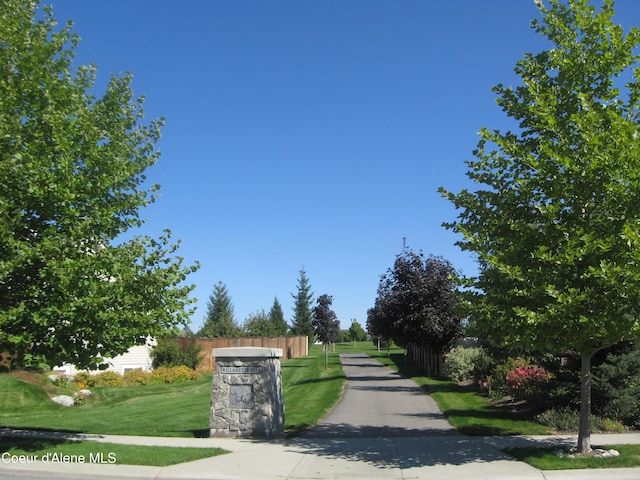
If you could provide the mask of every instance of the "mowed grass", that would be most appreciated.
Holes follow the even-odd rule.
[[[79,407],[63,407],[51,401],[42,386],[25,382],[4,373],[0,378],[0,425],[8,427],[100,434],[180,437],[207,437],[209,432],[211,373],[199,380],[175,384],[126,387],[104,387],[92,389],[97,399],[94,403]],[[282,362],[283,394],[285,405],[285,428],[289,433],[294,434],[316,423],[333,404],[339,399],[345,379],[337,353],[331,353],[329,357],[329,368],[325,370],[324,355],[320,346],[312,345],[309,356]]]
[[[42,461],[52,464],[61,463],[81,463],[129,465],[166,466],[193,461],[226,453],[222,448],[182,448],[158,446],[146,446],[96,442],[83,442],[68,440],[21,438],[0,438],[0,451],[7,453],[11,456],[23,456],[27,459]]]
[[[328,368],[325,368],[325,357],[320,345],[312,345],[308,356],[300,358],[288,360],[282,363],[283,389],[283,395],[285,403],[285,428],[288,435],[293,436],[316,424],[339,399],[346,381],[338,354],[331,352],[329,356]]]
[[[565,456],[561,458],[556,452],[558,448],[546,448],[524,447],[507,449],[505,452],[517,459],[525,462],[541,470],[593,469],[606,468],[627,468],[640,467],[640,445],[611,445],[602,448],[609,450],[617,450],[621,455],[617,457],[605,458],[578,458],[572,459]],[[593,474],[593,478],[598,478],[597,474]]]
[[[202,437],[208,434],[211,375],[195,381],[174,384],[131,387],[100,387],[92,390],[97,399],[91,404],[79,407],[63,407],[51,401],[40,386],[30,384],[7,375],[0,375],[0,425],[7,427],[28,428],[98,434],[186,437]]]

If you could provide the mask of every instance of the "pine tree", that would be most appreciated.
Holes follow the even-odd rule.
[[[198,337],[210,338],[231,337],[240,336],[241,330],[234,318],[234,309],[225,284],[220,281],[214,287],[214,292],[209,298],[207,306],[207,313],[204,324],[197,334]]]
[[[306,272],[303,267],[300,271],[300,275],[298,282],[297,294],[292,294],[294,301],[294,315],[292,322],[291,332],[295,335],[304,335],[308,336],[310,342],[313,341],[314,335],[312,324],[312,312],[311,307],[314,295],[311,291],[309,280],[306,275]]]
[[[289,330],[289,326],[284,317],[282,307],[277,298],[275,296],[274,301],[268,316],[270,321],[273,326],[273,330],[276,336],[283,336],[287,334]]]

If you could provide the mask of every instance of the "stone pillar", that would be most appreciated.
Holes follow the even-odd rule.
[[[211,353],[215,358],[215,363],[211,396],[210,437],[274,437],[284,434],[284,404],[282,396],[281,368],[279,359],[282,355],[282,349],[255,347],[234,347],[230,348],[214,348]]]

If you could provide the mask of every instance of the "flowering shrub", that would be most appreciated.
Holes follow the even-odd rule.
[[[123,385],[123,378],[119,373],[111,371],[104,371],[95,375],[94,376],[95,382],[95,386],[118,387]]]
[[[537,403],[541,398],[545,384],[547,383],[550,377],[548,373],[544,368],[535,366],[526,365],[520,366],[509,372],[506,377],[506,383],[509,391],[515,400],[525,400],[531,403]]]
[[[148,384],[152,377],[151,373],[145,371],[141,369],[133,369],[135,370],[130,370],[124,373],[123,378],[123,383],[125,386],[144,385]]]
[[[452,349],[445,359],[443,365],[443,372],[444,376],[455,382],[459,382],[472,379],[476,367],[479,362],[486,354],[482,348],[478,347],[464,348],[466,347],[460,347]]]
[[[74,376],[74,380],[80,389],[86,388],[95,387],[95,377],[87,372],[79,372]]]
[[[160,383],[172,383],[198,379],[202,376],[201,372],[193,370],[188,367],[183,365],[184,366],[172,367],[159,367],[153,370],[151,383],[159,384]]]

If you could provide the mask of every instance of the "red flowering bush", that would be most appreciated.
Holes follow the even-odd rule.
[[[530,403],[537,404],[541,400],[544,395],[544,388],[551,377],[544,368],[535,366],[519,366],[513,370],[509,371],[506,378],[506,382],[509,392],[515,400],[525,400]]]

